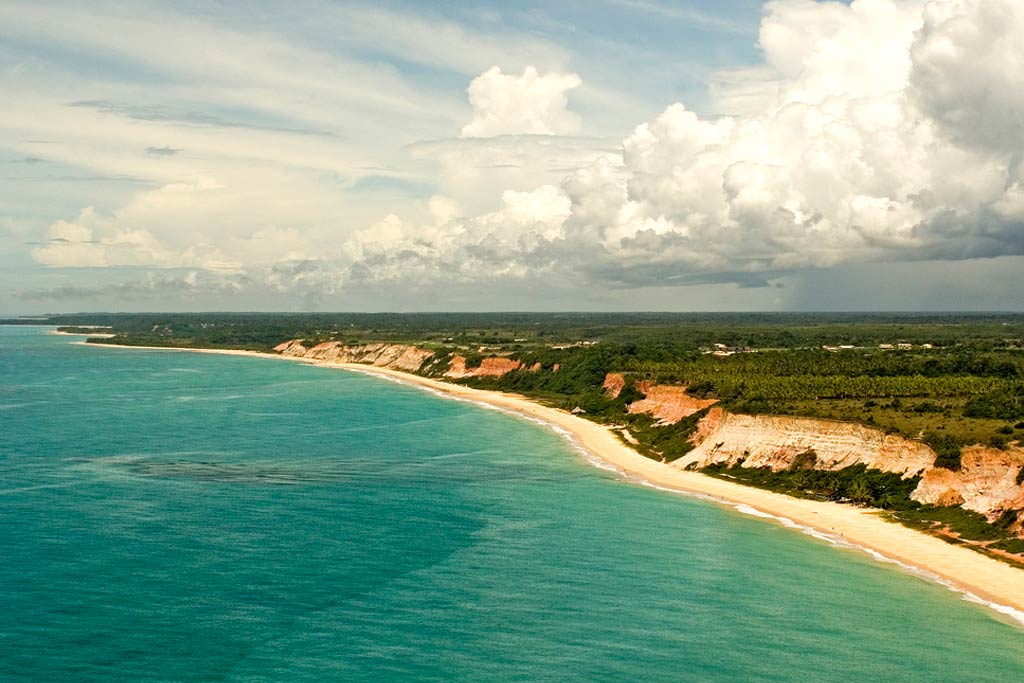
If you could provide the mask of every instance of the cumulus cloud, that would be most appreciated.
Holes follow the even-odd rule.
[[[490,137],[502,135],[532,134],[537,135],[571,135],[578,131],[580,124],[579,116],[567,110],[568,92],[583,83],[577,74],[551,72],[541,76],[533,66],[526,67],[521,75],[504,74],[496,65],[474,79],[467,90],[474,112],[472,120],[461,129],[463,137]]]
[[[611,252],[643,240],[661,246],[658,255],[674,254],[681,267],[701,270],[774,271],[828,266],[847,261],[992,256],[1019,250],[1020,224],[996,220],[993,211],[1012,212],[1015,168],[1008,160],[1021,152],[1020,135],[1012,136],[1012,126],[1001,126],[1002,146],[990,150],[971,145],[966,130],[997,128],[1024,111],[1008,100],[997,108],[988,101],[987,90],[970,84],[968,55],[980,32],[988,34],[1007,64],[1024,57],[1024,25],[986,21],[991,4],[977,0],[922,1],[856,0],[850,4],[801,0],[771,2],[760,32],[767,70],[760,74],[772,97],[747,114],[703,120],[677,103],[624,141],[627,192],[611,230],[622,236]],[[954,102],[970,111],[989,111],[999,122],[979,117],[961,133],[945,120]],[[935,49],[925,47],[938,41],[956,59],[946,76],[933,78]],[[641,221],[667,221],[668,227],[651,231]]]
[[[407,147],[407,151],[412,158],[423,163],[447,194],[455,195],[469,210],[488,211],[493,208],[495,198],[506,189],[527,191],[545,184],[558,185],[570,173],[603,157],[621,159],[620,139],[576,136],[520,135],[504,135],[491,138],[466,138],[423,141]]]
[[[515,198],[505,194],[500,211],[411,235],[402,227],[400,270],[424,268],[432,261],[441,278],[475,263],[482,272],[537,275],[558,268],[611,284],[719,282],[761,282],[775,274],[853,262],[988,257],[1024,253],[1024,186],[1020,165],[1024,136],[1024,105],[1018,65],[1024,63],[1024,9],[1010,0],[855,0],[849,4],[808,0],[777,0],[767,5],[760,36],[765,63],[719,79],[718,92],[735,114],[703,118],[677,102],[622,141],[621,163],[601,158],[567,175],[557,188],[549,186],[523,195],[554,208],[540,223],[520,220],[513,210]],[[474,82],[470,92],[519,91],[514,79],[493,70]],[[486,112],[506,110],[482,97],[474,102],[480,114],[466,129],[467,134],[488,132]]]
[[[604,156],[620,158],[621,138],[580,134],[581,118],[568,109],[568,91],[583,84],[575,73],[548,72],[542,75],[535,67],[525,67],[521,76],[503,73],[499,67],[494,67],[476,77],[467,89],[474,111],[471,120],[463,127],[460,137],[422,140],[404,147],[408,157],[419,163],[421,171],[434,179],[436,191],[455,197],[472,215],[491,211],[504,190],[529,191],[542,185],[557,185],[571,172]]]
[[[154,235],[146,230],[115,229],[100,239],[92,226],[96,219],[96,213],[91,209],[85,209],[74,222],[60,220],[51,225],[47,232],[49,243],[31,250],[33,258],[42,265],[57,267],[98,267],[136,265],[169,265],[174,258],[160,243]]]
[[[910,51],[914,66],[911,76],[910,92],[923,112],[939,123],[952,138],[964,144],[980,146],[995,153],[1018,154],[1024,133],[1024,89],[1020,80],[1024,62],[1024,5],[1014,0],[974,0],[969,2],[932,2],[925,7],[921,30]]]
[[[447,198],[435,197],[429,202],[433,220],[421,223],[404,221],[396,215],[390,215],[375,224],[355,233],[343,247],[343,252],[350,261],[349,271],[351,279],[363,282],[404,281],[419,287],[436,281],[465,283],[506,278],[520,278],[555,264],[554,254],[544,256],[542,247],[560,236],[561,228],[571,211],[570,200],[558,187],[546,185],[529,192],[508,190],[503,193],[500,206],[493,212],[470,218],[457,217],[458,207]]]
[[[213,270],[228,268],[237,269],[237,264],[225,258],[219,249],[201,240],[189,239],[179,246],[173,246],[153,232],[166,225],[166,221],[184,208],[190,211],[194,206],[194,195],[224,189],[214,178],[201,177],[194,181],[171,183],[155,190],[139,193],[130,203],[114,212],[105,214],[90,207],[82,210],[74,220],[58,220],[48,227],[46,244],[32,249],[31,255],[38,264],[53,267],[96,268],[130,266],[147,266],[160,268],[197,267]]]

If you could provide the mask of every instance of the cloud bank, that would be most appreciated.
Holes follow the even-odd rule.
[[[54,223],[49,244],[32,251],[37,262],[51,266],[103,266],[117,263],[163,267],[233,268],[282,289],[318,289],[328,294],[373,284],[417,289],[447,283],[475,286],[492,282],[545,281],[611,288],[729,282],[757,287],[785,274],[848,264],[971,259],[1024,254],[1024,89],[1019,78],[1024,60],[1024,5],[1014,0],[855,0],[851,3],[779,0],[767,3],[760,31],[763,64],[717,74],[712,88],[721,116],[699,115],[676,102],[622,140],[619,152],[569,154],[577,164],[533,186],[499,189],[497,207],[468,215],[443,191],[406,216],[394,214],[325,244],[277,227],[273,251],[255,249],[256,240],[170,247],[124,210],[108,226],[92,226],[84,219]],[[526,68],[521,75],[505,74],[496,65],[474,79],[467,90],[473,113],[457,139],[413,146],[426,156],[462,150],[499,167],[510,149],[544,167],[549,143],[537,144],[537,136],[548,136],[557,149],[577,150],[581,119],[569,108],[569,93],[583,82],[577,74]],[[177,205],[185,198],[200,216],[203,198],[229,192],[229,188],[192,186],[176,195]],[[150,202],[175,194],[166,188],[146,196]]]
[[[700,117],[677,102],[622,141],[621,164],[605,158],[568,174],[559,186],[503,196],[499,211],[438,226],[408,225],[362,235],[356,260],[374,277],[389,279],[406,276],[460,279],[500,276],[542,277],[556,270],[585,282],[620,285],[733,281],[746,284],[797,270],[863,262],[990,257],[1024,253],[1024,197],[1020,161],[1024,146],[1024,94],[1015,65],[1024,64],[1024,6],[1010,0],[855,1],[850,3],[780,0],[768,4],[760,35],[765,64],[738,74],[725,74],[720,96],[736,105],[739,90],[749,111],[721,117]],[[481,82],[509,78],[492,69]]]

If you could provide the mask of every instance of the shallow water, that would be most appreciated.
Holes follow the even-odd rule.
[[[746,681],[1019,681],[1024,670],[1024,632],[984,607],[863,555],[717,505],[620,481],[616,474],[587,465],[562,437],[523,419],[356,373],[243,357],[82,347],[38,327],[0,329],[0,681],[594,681],[653,680]]]

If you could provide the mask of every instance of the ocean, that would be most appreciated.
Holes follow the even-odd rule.
[[[602,681],[1019,681],[1024,675],[1024,628],[984,606],[867,555],[717,504],[640,485],[593,465],[562,436],[519,417],[366,375],[267,359],[176,352],[90,348],[40,327],[0,327],[0,678],[1,682]]]

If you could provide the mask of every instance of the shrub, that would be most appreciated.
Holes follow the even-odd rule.
[[[763,397],[759,396],[754,396],[745,400],[735,403],[731,407],[735,412],[754,415],[759,414],[764,414],[773,412],[771,403]]]
[[[627,405],[643,399],[644,395],[635,387],[635,383],[629,381],[624,388],[621,390],[618,399]]]
[[[964,406],[963,413],[965,417],[1014,420],[1024,417],[1024,384],[1018,381],[1015,384],[997,389],[971,399]]]
[[[697,398],[718,398],[715,385],[711,380],[702,380],[687,387],[686,393]]]
[[[904,480],[900,475],[867,468],[863,463],[835,471],[797,468],[775,472],[768,468],[729,467],[723,464],[706,466],[702,471],[712,475],[725,476],[756,486],[803,497],[811,497],[867,504],[884,509],[913,510],[920,506],[909,497],[921,479],[917,477]],[[800,456],[810,456],[813,452],[809,452]]]
[[[941,467],[952,470],[958,470],[962,467],[961,458],[962,443],[958,439],[948,434],[942,434],[935,432],[929,432],[924,435],[924,441],[935,450],[937,456],[934,465],[936,467]]]
[[[1024,539],[1011,538],[994,543],[990,547],[1019,555],[1024,553]]]
[[[479,368],[483,361],[484,357],[482,354],[474,352],[467,352],[463,354],[465,361],[465,367],[468,369],[472,369]]]

